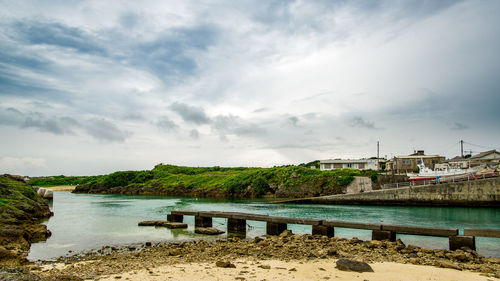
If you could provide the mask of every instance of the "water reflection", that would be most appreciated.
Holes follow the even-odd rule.
[[[278,216],[301,217],[360,222],[460,228],[500,228],[500,209],[472,208],[411,207],[365,206],[341,206],[269,204],[264,200],[186,198],[178,197],[112,195],[88,194],[72,194],[68,192],[56,192],[52,207],[55,215],[47,221],[47,225],[54,235],[45,242],[33,244],[28,258],[32,260],[51,258],[64,255],[70,250],[74,252],[99,248],[105,245],[119,245],[149,241],[154,242],[170,240],[189,240],[204,237],[194,233],[194,217],[186,216],[184,222],[188,223],[188,229],[173,229],[137,226],[138,222],[146,220],[166,219],[166,215],[173,209],[209,211],[228,211],[258,213]],[[443,238],[403,235],[398,235],[405,243],[433,248],[447,248],[448,239]],[[478,251],[485,255],[500,255],[500,239],[490,238],[477,238]],[[335,236],[348,238],[357,237],[364,240],[370,240],[371,231],[335,228]],[[247,238],[265,234],[265,222],[247,221]],[[311,233],[311,226],[301,225],[289,225],[289,229],[298,234]],[[213,227],[226,230],[226,219],[214,218]],[[210,239],[235,235],[230,233]]]

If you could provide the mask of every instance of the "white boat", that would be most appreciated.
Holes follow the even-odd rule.
[[[419,169],[419,173],[407,173],[407,175],[411,181],[432,180],[440,179],[444,179],[448,177],[463,176],[472,175],[476,173],[476,170],[471,168],[467,169],[453,168],[446,164],[439,167],[434,170],[430,169],[431,168],[426,167],[423,160],[422,159],[418,165]]]

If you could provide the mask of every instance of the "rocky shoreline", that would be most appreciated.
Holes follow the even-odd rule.
[[[15,176],[7,175],[0,175],[0,210],[0,266],[14,266],[23,264],[27,262],[26,257],[32,243],[45,240],[52,234],[45,225],[39,224],[42,219],[50,217],[53,213],[50,210],[48,203],[38,195],[32,187],[24,183],[22,179]]]
[[[45,280],[54,280],[61,276],[65,276],[69,280],[97,280],[104,276],[117,275],[128,272],[169,265],[197,263],[209,263],[214,265],[218,262],[241,260],[246,260],[263,263],[267,260],[295,261],[336,260],[345,258],[369,263],[392,262],[405,264],[424,265],[476,272],[489,277],[500,278],[500,258],[487,258],[470,249],[465,248],[455,251],[427,249],[410,245],[406,246],[399,240],[395,242],[383,241],[362,241],[356,238],[347,239],[314,235],[296,235],[286,231],[279,236],[265,236],[247,240],[236,237],[211,241],[201,240],[153,244],[149,242],[139,245],[123,247],[117,247],[105,246],[101,249],[78,255],[58,258],[55,262],[43,262],[39,264],[30,266],[30,271]]]

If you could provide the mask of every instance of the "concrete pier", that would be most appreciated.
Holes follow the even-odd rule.
[[[455,228],[444,228],[398,225],[392,225],[352,222],[314,219],[310,218],[300,218],[267,216],[269,215],[230,212],[206,211],[202,212],[173,210],[171,214],[167,215],[168,221],[175,222],[183,222],[183,215],[195,216],[195,227],[212,227],[212,218],[227,218],[227,229],[228,233],[237,233],[243,237],[245,236],[247,220],[260,221],[266,222],[266,233],[269,235],[279,235],[286,230],[288,224],[293,224],[312,225],[312,235],[322,235],[330,237],[334,236],[336,227],[344,228],[372,230],[372,240],[384,240],[395,241],[397,234],[417,235],[443,237],[449,237],[449,246],[451,250],[459,249],[465,247],[475,250],[475,236],[490,237],[500,238],[500,229],[464,229],[464,235],[459,235],[459,230]]]

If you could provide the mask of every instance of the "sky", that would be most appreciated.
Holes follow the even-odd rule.
[[[408,155],[415,150],[452,157],[460,154],[459,140],[465,140],[464,148],[474,153],[500,148],[500,1],[369,1],[244,1],[154,1],[0,0],[0,173],[31,175],[96,175],[121,170],[151,169],[158,163],[192,166],[271,166],[304,163],[318,159],[374,157],[380,141],[380,156]]]

